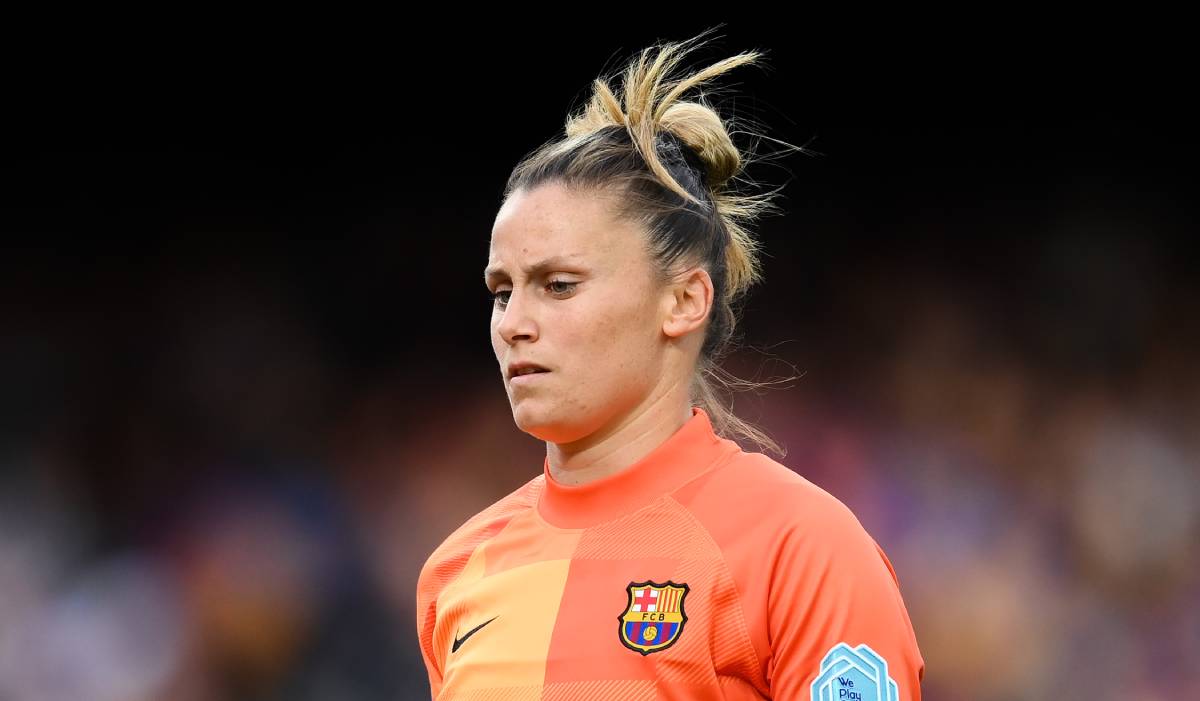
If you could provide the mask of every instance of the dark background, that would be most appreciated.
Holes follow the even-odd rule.
[[[5,243],[0,265],[0,697],[112,698],[427,698],[413,611],[416,575],[430,551],[464,519],[540,472],[543,446],[514,428],[487,337],[490,300],[480,278],[504,178],[521,156],[560,132],[567,111],[585,100],[591,79],[655,39],[683,40],[708,25],[679,23],[641,32],[461,32],[339,50],[317,43],[232,53],[199,43],[171,54],[120,48],[23,72],[0,171]],[[1200,418],[1194,127],[1175,99],[1167,61],[1133,64],[1112,53],[1081,51],[1058,57],[967,59],[958,46],[910,62],[851,43],[818,51],[792,32],[733,22],[689,64],[765,48],[767,68],[742,67],[727,75],[709,101],[785,142],[810,149],[751,166],[748,176],[782,189],[782,214],[761,220],[766,282],[748,297],[741,326],[747,346],[728,365],[747,378],[802,372],[802,379],[734,405],[789,448],[782,461],[849,504],[894,561],[925,659],[929,698],[1026,697],[1068,673],[1084,698],[1196,693],[1200,635],[1198,432]]]

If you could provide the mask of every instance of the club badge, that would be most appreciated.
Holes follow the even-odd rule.
[[[677,641],[687,620],[684,610],[684,601],[689,590],[687,583],[679,584],[669,580],[663,585],[652,581],[632,582],[627,586],[628,602],[625,611],[618,616],[620,641],[628,648],[645,655],[665,649]]]

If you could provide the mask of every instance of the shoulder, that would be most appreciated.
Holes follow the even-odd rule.
[[[472,552],[482,543],[496,535],[517,515],[535,506],[539,495],[544,487],[545,475],[538,475],[469,518],[445,538],[433,551],[426,560],[419,575],[418,592],[427,592],[432,589],[439,589],[461,571]]]
[[[868,643],[891,659],[920,661],[895,572],[881,548],[845,503],[793,470],[763,454],[739,451],[730,459],[680,488],[673,497],[695,518],[713,540],[736,587],[748,635],[779,698],[808,697],[798,678],[816,670],[826,652],[841,639]]]
[[[808,572],[816,576],[822,572],[837,571],[846,576],[868,575],[899,583],[895,570],[877,542],[847,505],[827,491],[786,466],[761,453],[739,451],[732,459],[681,488],[673,495],[703,526],[734,569],[770,578]]]
[[[797,536],[814,535],[825,541],[869,537],[856,516],[845,504],[827,491],[786,466],[761,453],[740,451],[719,467],[699,477],[678,491],[675,496],[703,522],[717,527],[741,531],[747,529],[772,532],[777,534],[792,533]]]

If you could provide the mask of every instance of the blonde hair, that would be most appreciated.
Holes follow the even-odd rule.
[[[686,55],[703,44],[710,29],[687,41],[660,43],[645,49],[625,67],[621,89],[615,93],[608,83],[616,76],[595,79],[587,105],[567,118],[564,135],[539,147],[516,164],[504,188],[504,199],[520,188],[528,190],[549,181],[573,188],[616,194],[617,216],[641,223],[648,233],[647,247],[660,283],[698,263],[707,270],[714,284],[715,302],[691,387],[691,399],[711,416],[715,432],[727,438],[743,438],[781,455],[786,452],[764,432],[739,418],[720,401],[719,391],[742,391],[772,384],[740,380],[719,367],[731,346],[739,303],[748,289],[761,279],[760,246],[747,228],[759,214],[778,209],[771,200],[778,190],[749,195],[734,188],[754,154],[742,154],[730,139],[732,130],[702,95],[694,101],[682,101],[683,94],[736,67],[760,61],[761,51],[743,52],[678,79],[672,75]]]

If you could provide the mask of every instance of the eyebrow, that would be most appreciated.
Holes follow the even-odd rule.
[[[579,256],[571,255],[558,255],[549,257],[525,267],[523,272],[531,276],[537,273],[545,272],[546,270],[564,266],[578,266],[571,260]],[[501,266],[494,266],[484,269],[484,283],[490,282],[495,279],[507,277],[507,274]]]

